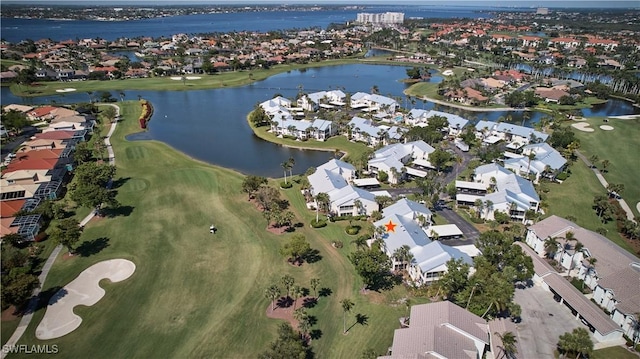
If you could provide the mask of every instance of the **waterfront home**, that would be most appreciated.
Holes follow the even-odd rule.
[[[559,89],[553,88],[539,87],[535,89],[535,94],[540,97],[546,102],[551,103],[559,103],[561,98],[566,97],[571,97],[570,93]]]
[[[539,257],[549,257],[554,259],[570,276],[582,279],[585,285],[593,291],[593,301],[607,311],[610,317],[624,332],[630,338],[640,334],[640,332],[634,331],[633,324],[640,312],[640,259],[620,247],[607,238],[595,232],[585,229],[566,219],[554,215],[528,227],[526,242]],[[558,250],[548,253],[544,243],[551,240],[558,242]]]
[[[369,94],[361,92],[357,92],[351,96],[351,100],[350,107],[353,109],[359,109],[365,112],[376,113],[381,113],[393,115],[400,106],[397,101],[389,97],[382,96],[377,94]]]
[[[289,113],[291,106],[292,102],[288,99],[281,96],[279,96],[263,102],[258,105],[263,108],[263,109],[269,116],[273,116],[279,113]]]
[[[485,96],[479,91],[470,87],[464,87],[463,89],[459,89],[447,91],[443,96],[448,100],[462,103],[466,105],[471,105],[475,106],[484,104],[488,102],[489,98]]]
[[[368,161],[367,167],[369,172],[377,174],[382,170],[389,175],[389,183],[396,184],[403,180],[406,176],[425,177],[427,173],[420,168],[434,168],[428,160],[429,154],[433,153],[435,149],[422,140],[405,143],[398,143],[386,146],[374,152],[373,158]]]
[[[351,135],[350,140],[354,141],[363,142],[369,146],[374,147],[380,144],[386,145],[393,141],[399,141],[403,135],[403,130],[397,126],[377,125],[371,120],[370,120],[355,116],[350,121],[347,125],[350,130],[346,135]]]
[[[294,137],[298,140],[306,140],[312,138],[320,141],[324,141],[335,134],[335,128],[332,122],[316,118],[312,121],[304,120],[295,120],[289,116],[277,114],[271,121],[271,132],[278,136],[289,136]]]
[[[548,135],[529,127],[521,126],[503,122],[496,122],[480,120],[477,123],[475,127],[476,131],[476,137],[486,144],[493,144],[504,140],[507,144],[507,148],[516,150],[530,143],[535,143],[547,141]]]
[[[548,144],[544,143],[535,143],[522,147],[522,154],[505,153],[504,167],[511,170],[519,176],[526,177],[535,176],[535,183],[543,176],[552,180],[559,173],[564,170],[567,164],[567,160],[556,150]]]
[[[540,199],[532,183],[497,164],[493,163],[480,166],[474,171],[473,181],[456,181],[456,202],[461,205],[475,206],[479,217],[489,220],[495,220],[495,211],[501,211],[513,219],[525,222],[525,215],[528,210],[539,211]]]
[[[403,327],[395,330],[392,344],[388,355],[378,357],[378,359],[436,358],[484,358],[489,348],[489,326],[484,319],[464,309],[449,301],[437,302],[412,306],[409,318],[402,318]],[[497,353],[493,354],[498,357]]]
[[[443,117],[447,119],[448,126],[446,130],[450,136],[457,136],[461,133],[463,128],[467,125],[469,121],[457,115],[439,111],[429,110],[424,116],[426,123],[424,124],[425,126],[429,119],[435,116]]]
[[[332,109],[344,106],[346,97],[345,93],[339,90],[333,90],[331,91],[321,91],[307,94],[300,97],[297,101],[297,106],[307,111],[313,112],[318,110],[319,108]]]

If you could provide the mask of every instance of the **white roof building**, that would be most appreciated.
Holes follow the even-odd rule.
[[[524,223],[526,210],[530,210],[538,211],[539,207],[540,199],[531,182],[521,177],[517,176],[512,172],[497,164],[494,163],[480,166],[474,171],[474,182],[460,181],[456,181],[456,187],[458,191],[456,198],[457,202],[473,206],[478,199],[482,201],[481,216],[488,220],[495,220],[494,213],[498,210],[510,215],[511,218],[522,220]],[[493,193],[488,190],[493,188]]]
[[[436,280],[446,272],[446,264],[450,259],[460,259],[472,266],[472,259],[466,252],[437,241],[432,241],[429,234],[434,227],[441,227],[442,231],[448,230],[441,226],[431,226],[432,212],[423,205],[411,200],[402,199],[382,210],[383,218],[375,223],[376,228],[381,227],[385,229],[384,234],[378,234],[383,242],[382,250],[390,257],[395,268],[406,266],[406,263],[402,263],[393,258],[394,251],[403,246],[408,246],[414,257],[413,261],[407,268],[409,274],[416,284],[420,285],[429,283]],[[457,231],[450,227],[456,225],[448,225],[449,232],[461,233],[456,226]]]
[[[337,216],[350,215],[359,215],[363,214],[370,215],[373,211],[378,210],[379,206],[375,200],[375,195],[367,191],[358,188],[349,184],[355,177],[355,169],[352,165],[339,160],[333,159],[328,162],[318,167],[315,172],[307,177],[311,186],[310,192],[314,197],[321,193],[326,193],[330,199],[330,212]],[[357,208],[356,201],[359,201],[362,206],[361,208]]]
[[[413,161],[423,167],[432,167],[428,161],[428,156],[436,150],[422,140],[405,143],[398,143],[386,146],[374,152],[373,158],[368,163],[368,171],[375,173],[383,171],[389,175],[389,181],[392,183],[398,183],[401,179],[401,174],[403,167],[411,175],[422,177],[426,176],[426,172],[412,169],[404,166]],[[399,175],[395,176],[392,169],[394,169]]]

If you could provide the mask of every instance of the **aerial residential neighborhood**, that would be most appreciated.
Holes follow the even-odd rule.
[[[2,4],[3,37],[0,42],[2,94],[0,204],[0,243],[2,247],[2,358],[57,354],[67,357],[364,358],[635,358],[640,351],[640,192],[636,149],[640,147],[640,31],[637,8],[625,2],[589,7],[528,2],[518,6],[384,5],[191,5],[66,5]]]

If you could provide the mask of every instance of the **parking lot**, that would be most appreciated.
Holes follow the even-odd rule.
[[[523,352],[517,354],[518,358],[530,359],[539,358],[554,358],[553,352],[556,348],[559,336],[576,328],[581,327],[588,330],[589,329],[573,316],[568,308],[553,299],[553,294],[537,286],[522,289],[516,288],[514,301],[522,307],[521,323],[517,323],[517,332],[518,341]],[[592,335],[592,340],[596,343],[595,339]]]

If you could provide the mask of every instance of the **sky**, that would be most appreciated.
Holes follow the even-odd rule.
[[[367,4],[374,5],[433,5],[446,6],[503,7],[539,7],[562,8],[633,8],[640,9],[640,0],[595,1],[571,0],[557,1],[541,0],[537,1],[533,0],[439,0],[334,0],[246,0],[131,0],[127,1],[121,0],[33,0],[1,0],[5,4],[18,4],[83,5],[172,5],[204,4],[209,5],[231,5],[238,4],[242,5],[255,4],[296,4],[315,5],[322,4],[363,5]]]

